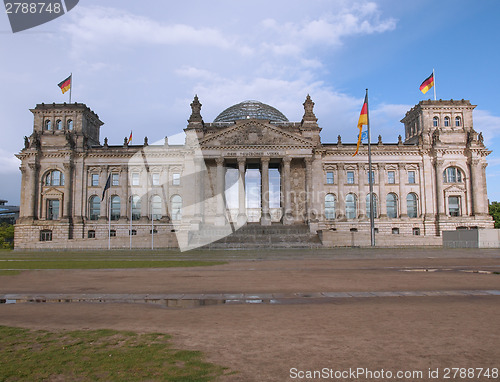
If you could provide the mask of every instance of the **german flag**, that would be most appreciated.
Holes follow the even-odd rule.
[[[72,76],[72,74],[64,80],[59,83],[58,85],[62,91],[63,94],[71,88]]]
[[[130,135],[127,141],[127,144],[130,144],[132,140],[132,130],[130,134]]]
[[[424,94],[431,88],[434,86],[434,73],[432,73],[429,77],[424,80],[420,86],[420,91]]]
[[[358,140],[357,145],[356,151],[353,155],[353,156],[357,155],[361,143],[362,135],[362,129],[363,125],[368,125],[368,100],[367,95],[366,93],[364,102],[361,111],[357,126],[359,130]]]

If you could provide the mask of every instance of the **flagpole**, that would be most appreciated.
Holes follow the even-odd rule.
[[[70,87],[69,100],[70,105],[71,103],[72,95],[73,81],[72,76],[72,72],[70,75],[71,80],[70,81]]]
[[[154,222],[153,215],[152,200],[150,201],[151,211],[151,249],[154,250]]]
[[[374,218],[374,203],[373,186],[372,171],[371,148],[371,138],[369,118],[368,95],[368,89],[366,89],[367,116],[367,121],[368,143],[368,168],[369,174],[368,181],[369,179],[370,207],[370,238],[371,246],[374,247],[375,245],[375,241]]]
[[[108,205],[109,203],[108,212],[108,250],[110,250],[111,246],[110,232],[111,230],[111,198],[108,192]]]
[[[129,241],[130,241],[129,245],[130,251],[132,248],[132,222],[133,216],[132,212],[133,206],[133,196],[130,196],[130,217],[129,234],[130,238]]]
[[[434,68],[433,69],[433,73],[434,87],[433,85],[434,91],[434,98],[435,102],[437,100],[436,95],[436,80]]]

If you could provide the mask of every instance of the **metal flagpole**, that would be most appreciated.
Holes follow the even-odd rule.
[[[434,98],[435,102],[437,100],[436,97],[436,80],[434,68],[433,69],[433,78],[434,86],[433,84],[434,92]]]
[[[108,212],[108,251],[111,247],[110,233],[111,229],[111,198],[108,192],[108,205],[109,203]]]
[[[130,251],[132,248],[132,222],[133,216],[132,212],[133,206],[133,196],[130,196],[130,218],[129,235],[130,236],[129,241],[130,241],[129,245]]]
[[[154,250],[154,223],[153,214],[152,201],[150,201],[151,211],[151,249]]]
[[[72,95],[73,81],[72,76],[72,72],[70,75],[70,87],[69,100],[70,105],[71,103]]]
[[[373,183],[372,169],[371,152],[371,138],[369,118],[368,95],[368,89],[366,89],[367,116],[367,122],[368,144],[368,148],[369,174],[368,181],[369,179],[370,207],[370,232],[371,246],[374,247],[375,245],[375,241],[374,218],[374,206]]]

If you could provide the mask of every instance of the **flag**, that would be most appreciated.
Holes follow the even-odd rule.
[[[103,191],[102,198],[101,200],[104,200],[106,191],[110,188],[111,182],[111,175],[110,173],[108,177]]]
[[[131,143],[132,139],[132,130],[131,132],[127,142],[127,145]]]
[[[424,94],[431,88],[434,86],[434,73],[432,73],[429,77],[424,80],[420,86],[420,91]]]
[[[366,140],[367,142],[368,137],[368,133],[366,130],[361,133],[361,140],[363,144]],[[357,136],[358,140],[359,138],[359,133]]]
[[[358,122],[358,128],[359,130],[358,139],[356,151],[353,155],[354,157],[358,153],[362,138],[362,129],[363,125],[367,125],[368,123],[368,102],[367,95],[366,93],[364,102],[361,110],[360,115]]]
[[[71,88],[72,77],[72,73],[69,77],[59,83],[58,85],[61,89],[63,94]]]

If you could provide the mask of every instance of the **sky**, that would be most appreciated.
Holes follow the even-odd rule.
[[[20,163],[14,155],[23,148],[23,137],[32,134],[33,118],[29,110],[39,103],[68,102],[68,93],[62,94],[57,84],[73,72],[72,101],[86,103],[105,123],[101,129],[101,143],[106,136],[111,144],[120,144],[133,131],[133,144],[140,144],[147,135],[150,143],[183,131],[191,112],[190,104],[196,93],[203,106],[201,111],[205,122],[210,122],[224,109],[243,100],[254,99],[276,107],[291,121],[300,121],[304,112],[302,104],[309,93],[314,103],[323,143],[336,142],[340,133],[344,142],[355,142],[357,133],[356,124],[367,87],[369,90],[370,120],[373,138],[381,134],[384,142],[396,142],[399,134],[404,135],[402,119],[407,111],[421,100],[434,97],[432,89],[424,96],[418,86],[435,69],[437,99],[466,99],[478,107],[474,110],[474,129],[483,133],[486,145],[492,152],[488,157],[487,177],[489,201],[500,201],[500,80],[497,18],[500,13],[500,2],[496,0],[467,1],[463,0],[417,1],[385,0],[360,1],[328,0],[272,0],[262,1],[216,0],[166,1],[82,0],[72,11],[48,23],[13,35],[5,12],[0,18],[0,115],[2,119],[0,146],[0,198],[18,205],[20,200]]]

